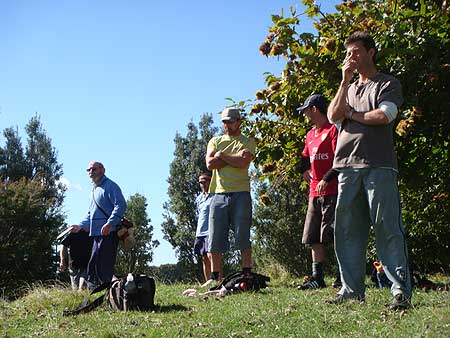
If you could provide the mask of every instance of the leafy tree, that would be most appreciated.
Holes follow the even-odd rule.
[[[62,174],[62,167],[57,161],[56,151],[42,127],[38,116],[32,118],[26,127],[28,142],[24,151],[17,129],[7,128],[3,134],[6,139],[5,146],[0,148],[0,254],[1,260],[0,271],[3,278],[0,282],[0,287],[9,292],[23,281],[45,280],[54,277],[57,259],[55,250],[52,246],[59,229],[64,222],[64,216],[61,210],[64,194],[64,187],[56,182]]]
[[[63,173],[61,164],[57,162],[57,150],[51,145],[51,140],[47,135],[41,124],[40,117],[36,115],[30,119],[25,129],[27,134],[27,144],[24,150],[17,129],[11,127],[4,130],[3,134],[6,140],[4,148],[0,147],[0,179],[4,182],[16,181],[22,178],[26,178],[30,180],[38,180],[47,189],[46,196],[49,198],[54,198],[52,208],[58,208],[62,205],[65,190],[64,185],[58,182]]]
[[[266,182],[260,183],[256,189],[256,194],[259,198],[259,203],[256,204],[253,216],[254,232],[255,235],[254,240],[255,258],[257,265],[264,267],[270,266],[274,262],[281,266],[286,270],[298,276],[305,274],[310,266],[310,250],[301,244],[305,216],[308,203],[308,196],[304,189],[300,189],[300,186],[306,184],[299,180],[287,182],[281,177],[278,181],[270,185]]]
[[[4,148],[0,148],[0,179],[4,182],[16,181],[23,177],[27,176],[27,169],[26,161],[22,145],[20,138],[18,134],[18,130],[11,127],[4,130],[3,134],[5,138],[5,144]]]
[[[168,179],[169,186],[168,191],[169,201],[164,204],[164,221],[161,226],[164,234],[164,238],[170,243],[175,250],[178,260],[179,265],[183,266],[186,273],[186,278],[195,278],[201,276],[201,258],[196,256],[193,251],[193,247],[197,223],[197,217],[195,203],[195,198],[201,192],[198,182],[198,177],[201,172],[207,171],[205,159],[207,144],[210,139],[215,136],[218,130],[213,126],[213,120],[211,114],[203,114],[198,127],[191,121],[187,126],[188,130],[186,138],[177,133],[174,140],[175,144],[174,158],[170,166],[170,175]],[[192,271],[192,265],[198,266],[196,271]]]
[[[399,180],[405,225],[409,238],[411,260],[423,268],[448,267],[450,263],[448,221],[450,206],[448,193],[450,189],[448,158],[448,136],[450,132],[450,63],[450,22],[449,17],[450,9],[447,1],[370,0],[366,1],[344,1],[336,7],[337,12],[332,14],[323,13],[313,0],[303,0],[306,10],[298,15],[293,8],[289,16],[272,15],[273,24],[260,48],[261,53],[267,57],[284,58],[286,65],[281,75],[266,74],[267,87],[256,93],[256,100],[250,110],[248,130],[257,140],[259,151],[255,162],[261,166],[266,178],[272,181],[281,175],[287,175],[289,181],[298,178],[297,165],[307,129],[306,122],[295,110],[311,92],[321,92],[331,100],[341,79],[341,65],[345,52],[343,42],[354,30],[368,30],[374,37],[380,50],[377,57],[378,68],[397,77],[402,84],[405,102],[401,109],[396,127],[396,148],[399,160]],[[305,15],[313,19],[317,34],[300,32],[302,19]]]
[[[33,180],[39,180],[47,189],[47,196],[50,198],[55,198],[53,208],[59,208],[63,203],[65,189],[63,184],[58,182],[63,173],[62,168],[62,164],[58,163],[57,158],[57,151],[52,145],[50,139],[43,128],[39,117],[35,116],[30,120],[25,129],[28,136],[25,155],[27,167],[27,172],[26,177]]]
[[[153,227],[150,223],[146,210],[147,206],[147,199],[142,195],[136,193],[127,200],[127,208],[125,216],[133,222],[134,226],[134,232],[136,239],[136,245],[130,251],[124,251],[119,248],[116,265],[116,269],[119,275],[124,275],[130,272],[139,272],[143,273],[147,271],[153,258],[153,250],[159,245],[159,241],[153,239]]]

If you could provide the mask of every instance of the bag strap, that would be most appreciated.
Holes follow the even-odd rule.
[[[108,221],[109,216],[108,215],[104,210],[104,209],[100,207],[100,206],[97,202],[95,198],[95,193],[94,195],[95,188],[95,186],[92,191],[92,198],[94,202],[97,207],[105,216]]]
[[[94,195],[95,186],[92,191],[92,198],[94,202],[97,207],[105,216],[107,220],[108,220],[110,216],[108,216],[108,215],[104,210],[104,209],[100,207],[100,206],[97,202],[95,198],[95,193]],[[131,228],[132,227],[132,223],[129,227],[128,225],[127,228]],[[124,218],[123,216],[122,218]],[[119,225],[120,227],[120,224]]]
[[[88,304],[89,300],[89,299],[92,295],[102,291],[110,287],[112,283],[111,282],[107,282],[97,287],[90,292],[90,293],[83,301],[75,310],[64,310],[63,312],[63,316],[67,316],[76,315],[80,313],[86,313],[91,311],[100,306],[104,300],[105,294],[104,294],[97,298],[92,302]]]

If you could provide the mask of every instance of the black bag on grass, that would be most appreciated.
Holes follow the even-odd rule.
[[[267,288],[267,282],[270,282],[270,277],[262,275],[257,273],[251,272],[249,273],[238,272],[227,275],[220,284],[210,289],[210,291],[219,290],[223,287],[232,292],[247,291],[257,291],[263,288]]]
[[[145,275],[135,275],[130,274],[126,277],[117,279],[109,283],[105,283],[92,290],[88,296],[84,300],[75,310],[68,311],[64,311],[63,315],[67,316],[90,312],[101,305],[105,299],[110,307],[116,310],[125,311],[129,310],[148,311],[154,309],[154,298],[156,290],[155,282],[153,278]],[[104,290],[106,289],[105,293],[90,303],[89,300],[91,296]],[[127,278],[131,275],[133,276],[133,286],[131,290],[129,284],[127,284]]]
[[[116,310],[126,311],[129,310],[148,311],[154,308],[154,299],[156,288],[154,279],[145,275],[133,276],[133,280],[130,284],[126,277],[113,281],[111,286],[107,291],[106,298],[110,307]]]

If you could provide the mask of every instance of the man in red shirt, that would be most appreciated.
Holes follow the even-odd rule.
[[[337,194],[337,172],[332,169],[338,133],[336,127],[327,120],[327,100],[320,94],[312,94],[298,110],[305,115],[309,123],[314,126],[307,134],[301,160],[300,170],[310,187],[308,208],[303,233],[302,243],[312,246],[312,276],[304,284],[299,286],[299,290],[318,289],[326,287],[324,280],[323,265],[326,259],[326,251],[325,244],[334,242],[334,217]],[[340,286],[340,279],[332,285],[336,287]]]

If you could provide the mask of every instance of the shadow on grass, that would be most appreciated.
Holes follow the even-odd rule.
[[[155,312],[160,313],[165,313],[182,311],[186,311],[189,309],[183,305],[177,304],[171,304],[169,305],[155,305],[154,310]]]

